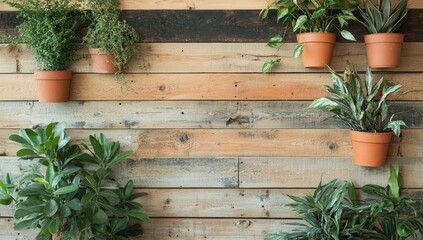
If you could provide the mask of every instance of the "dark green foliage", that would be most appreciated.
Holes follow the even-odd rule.
[[[262,19],[266,19],[271,8],[276,8],[277,10],[276,21],[286,25],[292,27],[293,31],[301,33],[310,32],[331,32],[333,28],[337,28],[343,38],[350,40],[355,41],[354,37],[348,30],[342,29],[348,25],[349,21],[357,21],[357,20],[353,13],[357,9],[357,4],[356,0],[326,0],[322,1],[316,0],[276,0],[260,13]],[[274,48],[278,47],[278,44],[283,42],[283,38],[285,34],[271,38],[269,41],[268,46]],[[274,64],[278,63],[280,59],[275,60],[269,60],[263,65],[262,72],[266,73],[271,70]],[[302,54],[303,48],[303,44],[298,44],[294,51],[294,57],[298,57]],[[340,28],[338,29],[335,23],[339,24]]]
[[[408,6],[409,0],[402,0],[396,1],[396,5],[394,0],[380,0],[376,3],[372,0],[364,0],[364,9],[359,9],[364,21],[359,22],[366,27],[370,33],[374,34],[377,33],[391,33],[397,30],[401,26],[404,19],[408,12]]]
[[[266,240],[337,240],[352,239],[393,240],[414,239],[423,234],[423,213],[420,209],[416,207],[416,204],[423,204],[423,200],[401,195],[400,189],[399,168],[391,166],[390,175],[387,186],[385,187],[370,184],[363,186],[362,191],[368,196],[363,200],[359,200],[353,184],[345,181],[337,182],[336,179],[324,185],[320,184],[313,194],[309,194],[302,197],[289,196],[294,202],[286,205],[296,211],[305,223],[301,224],[295,224],[300,227],[290,232],[283,232],[270,234],[266,235]]]
[[[89,136],[92,149],[83,143],[82,145],[88,152],[84,153],[79,146],[70,144],[70,138],[65,132],[65,127],[63,123],[53,123],[44,128],[30,129],[21,129],[17,135],[11,135],[10,140],[20,143],[23,148],[16,152],[20,159],[27,160],[37,160],[41,167],[34,165],[25,170],[15,185],[8,174],[5,182],[0,181],[0,204],[8,205],[14,202],[16,203],[15,220],[15,229],[19,230],[31,228],[40,228],[37,239],[49,239],[51,235],[60,231],[63,239],[73,239],[80,233],[81,239],[93,239],[97,238],[112,239],[125,239],[142,233],[139,225],[128,225],[130,219],[137,221],[148,221],[149,219],[142,206],[134,200],[146,194],[134,192],[132,179],[122,188],[112,177],[112,167],[132,154],[132,151],[120,152],[120,142],[109,142],[103,134]]]
[[[90,48],[99,48],[101,52],[108,53],[112,53],[115,55],[114,66],[118,68],[117,79],[119,83],[124,84],[123,76],[120,76],[131,59],[135,55],[137,51],[135,44],[139,39],[139,37],[134,28],[127,24],[125,20],[121,20],[119,16],[120,12],[118,8],[119,4],[119,0],[88,0],[88,5],[92,10],[92,22],[88,29],[87,35],[85,36],[84,41]]]
[[[7,4],[20,10],[18,17],[24,19],[23,23],[18,26],[19,34],[19,38],[18,42],[22,43],[26,43],[34,54],[40,70],[67,70],[72,62],[76,59],[74,53],[76,49],[77,35],[77,30],[84,19],[80,5],[70,0],[5,0]]]
[[[348,63],[342,76],[331,69],[332,77],[332,86],[325,86],[326,91],[332,96],[320,98],[315,100],[310,104],[309,108],[316,108],[328,111],[332,113],[350,127],[352,130],[364,132],[384,132],[389,129],[393,131],[396,135],[400,135],[401,126],[406,126],[402,120],[392,120],[396,115],[395,113],[388,117],[389,113],[389,107],[387,98],[391,95],[396,94],[401,88],[402,84],[391,84],[382,77],[374,84],[372,73],[369,68],[367,70],[364,85],[357,72],[355,72],[350,63]]]

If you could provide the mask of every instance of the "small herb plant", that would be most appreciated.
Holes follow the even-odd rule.
[[[74,54],[77,47],[76,42],[78,42],[78,35],[77,31],[84,19],[81,6],[78,1],[64,0],[5,0],[5,3],[20,10],[18,17],[23,19],[23,23],[18,26],[19,36],[17,42],[22,43],[26,43],[29,48],[34,53],[38,66],[40,70],[67,70],[72,62],[77,59]]]
[[[358,74],[348,61],[343,75],[337,73],[333,70],[329,69],[332,74],[332,86],[325,86],[326,91],[331,95],[327,97],[323,97],[315,100],[310,104],[309,108],[316,108],[328,111],[332,113],[346,124],[353,130],[363,132],[384,132],[390,129],[398,136],[400,135],[401,126],[405,126],[404,120],[393,120],[398,113],[389,114],[389,106],[387,98],[391,95],[398,93],[402,86],[401,84],[392,84],[388,82],[382,77],[375,84],[371,70],[367,69],[364,86]]]
[[[87,3],[92,11],[92,22],[89,26],[88,31],[83,41],[91,48],[98,48],[101,52],[114,54],[115,58],[113,64],[118,70],[116,77],[117,81],[121,84],[125,84],[125,81],[123,77],[123,71],[137,51],[135,43],[139,40],[139,36],[133,27],[132,27],[124,20],[120,20],[119,0],[88,0]]]
[[[347,30],[343,29],[351,21],[355,21],[357,20],[353,13],[356,10],[357,6],[356,0],[326,0],[322,1],[314,0],[276,0],[260,13],[262,19],[266,19],[271,8],[277,8],[276,21],[289,26],[292,27],[293,31],[301,33],[310,32],[331,32],[333,28],[337,29],[345,39],[355,41],[354,36]],[[287,31],[288,27],[287,27],[283,35],[278,35],[270,39],[267,45],[272,48],[278,48],[279,44],[284,41],[284,37]],[[278,60],[270,59],[265,62],[262,69],[263,73],[266,73],[272,69],[273,65],[281,61],[280,57]],[[294,51],[294,57],[296,58],[300,56],[304,48],[304,44],[298,43]],[[335,22],[339,23],[340,27],[336,26]]]
[[[363,18],[363,21],[359,21],[362,25],[366,27],[369,32],[373,34],[380,33],[390,33],[394,32],[401,26],[404,19],[408,12],[408,6],[409,0],[400,0],[395,4],[393,0],[380,0],[376,3],[371,0],[364,0],[364,9],[359,8],[360,13]]]
[[[132,154],[132,151],[120,152],[120,142],[109,142],[103,134],[88,136],[92,147],[82,144],[82,148],[78,145],[71,145],[63,123],[51,123],[46,128],[28,129],[21,129],[18,134],[11,135],[10,140],[20,143],[24,147],[17,152],[17,156],[23,160],[38,161],[38,164],[32,165],[15,181],[8,174],[4,182],[0,180],[0,204],[8,205],[13,203],[17,204],[14,216],[16,220],[14,228],[18,230],[39,228],[36,240],[48,240],[53,236],[58,236],[63,240],[78,238],[84,240],[100,238],[105,239],[126,239],[130,236],[136,236],[142,234],[139,224],[130,225],[129,220],[144,221],[149,220],[142,206],[134,200],[147,194],[140,192],[134,192],[132,180],[127,182],[122,188],[112,177],[112,167]],[[82,152],[83,148],[88,152]]]

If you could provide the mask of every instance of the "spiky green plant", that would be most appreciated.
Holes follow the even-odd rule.
[[[373,34],[378,33],[391,33],[397,30],[401,26],[404,19],[408,12],[408,8],[409,0],[399,0],[395,5],[394,0],[380,0],[376,3],[372,0],[364,0],[364,9],[359,9],[360,13],[364,20],[365,21],[358,21],[367,28],[369,32]]]
[[[325,86],[326,91],[332,95],[316,99],[309,105],[309,108],[316,108],[331,112],[338,118],[348,125],[350,129],[363,132],[384,132],[390,129],[399,137],[401,127],[406,125],[403,120],[393,120],[398,113],[389,114],[389,106],[387,98],[391,95],[398,93],[402,86],[401,84],[391,84],[382,77],[375,83],[374,82],[371,70],[367,69],[364,85],[364,87],[359,75],[348,61],[343,75],[337,73],[333,70],[329,68],[332,75],[332,86]]]

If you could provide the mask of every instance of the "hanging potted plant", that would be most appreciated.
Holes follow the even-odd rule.
[[[40,127],[36,129],[21,129],[18,134],[11,135],[9,139],[20,144],[22,148],[16,154],[22,160],[31,160],[33,164],[21,170],[22,174],[14,179],[8,173],[4,181],[0,180],[0,204],[5,205],[16,204],[16,209],[14,214],[15,222],[14,226],[15,230],[38,229],[35,240],[76,239],[84,240],[93,239],[127,239],[131,236],[142,235],[141,226],[130,222],[139,221],[150,221],[143,207],[134,200],[147,194],[140,192],[135,192],[132,179],[122,186],[113,179],[113,170],[114,166],[128,157],[133,151],[120,152],[120,142],[109,142],[103,134],[89,136],[90,147],[84,144],[80,145],[74,145],[70,143],[71,138],[65,133],[65,127],[63,123],[52,123],[45,127]]]
[[[70,0],[34,0],[30,1],[14,0],[6,0],[5,2],[11,6],[20,10],[18,17],[23,19],[23,22],[17,27],[19,32],[18,42],[26,43],[35,56],[39,70],[33,71],[37,81],[38,91],[38,97],[40,102],[66,102],[69,98],[69,89],[72,76],[72,72],[68,70],[71,63],[76,59],[74,53],[76,49],[77,30],[84,19],[81,16],[81,9],[80,5]]]
[[[403,120],[393,120],[397,113],[389,114],[389,105],[387,102],[387,97],[398,92],[402,86],[401,84],[391,84],[385,81],[383,77],[374,84],[371,70],[367,69],[364,86],[358,74],[354,70],[350,64],[348,63],[342,76],[331,69],[333,87],[327,86],[325,87],[330,96],[317,99],[312,102],[309,107],[329,111],[350,127],[350,134],[352,142],[354,161],[357,165],[371,167],[383,166],[387,156],[387,152],[393,133],[399,137],[401,126],[406,126]]]
[[[366,27],[370,34],[364,36],[366,46],[368,61],[368,65],[372,68],[390,68],[399,66],[402,45],[404,40],[404,34],[398,33],[394,33],[401,25],[408,11],[408,0],[399,0],[395,5],[393,0],[380,0],[376,3],[371,0],[364,0],[364,9],[360,9],[360,13],[364,20],[359,22]]]
[[[115,73],[117,81],[121,84],[125,84],[123,76],[123,72],[130,60],[136,53],[136,48],[135,44],[139,39],[138,35],[134,28],[128,25],[126,21],[120,19],[119,0],[88,0],[87,4],[92,9],[92,23],[90,24],[86,35],[83,41],[87,44],[91,56],[93,71],[97,73]]]
[[[345,1],[339,0],[326,0],[322,1],[306,0],[299,1],[297,0],[276,0],[260,13],[263,19],[268,17],[269,10],[272,8],[277,8],[277,21],[292,26],[294,32],[297,32],[297,45],[293,54],[295,58],[302,56],[304,67],[311,68],[319,68],[326,67],[331,63],[333,49],[336,41],[336,35],[331,32],[334,27],[340,32],[342,37],[348,40],[355,41],[354,36],[348,31],[342,28],[347,26],[349,21],[357,21],[353,13],[356,9],[356,0],[350,0]],[[277,48],[279,43],[282,43],[288,28],[286,28],[285,33],[274,37],[269,40],[268,47]],[[264,63],[262,71],[265,73],[271,70],[274,64],[280,62],[281,59],[269,59]],[[336,21],[340,24],[340,28],[335,26]]]

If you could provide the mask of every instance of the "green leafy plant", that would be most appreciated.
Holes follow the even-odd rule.
[[[348,30],[342,29],[348,25],[349,21],[355,21],[357,20],[353,13],[356,10],[357,6],[356,0],[326,0],[322,1],[314,0],[276,0],[260,13],[262,19],[266,19],[269,15],[270,8],[277,8],[276,21],[289,26],[292,27],[293,31],[301,33],[308,32],[330,32],[333,28],[337,28],[345,39],[355,41],[354,37]],[[278,35],[270,39],[267,45],[272,48],[278,48],[279,44],[283,42],[288,28],[287,27],[283,35]],[[280,58],[276,60],[270,59],[264,63],[262,70],[265,73],[271,70],[274,64],[280,62]],[[304,46],[303,44],[299,43],[294,50],[294,57],[299,57],[302,53]],[[339,28],[334,24],[339,23]]]
[[[8,174],[5,181],[0,181],[0,204],[8,205],[12,203],[16,203],[15,220],[15,230],[39,228],[37,240],[50,239],[52,235],[59,236],[63,239],[93,239],[97,238],[106,239],[128,239],[128,237],[142,234],[139,224],[130,225],[128,220],[145,221],[149,219],[140,203],[133,201],[146,193],[134,192],[132,179],[122,187],[112,177],[112,167],[132,154],[132,151],[120,152],[120,142],[109,142],[103,134],[89,136],[92,149],[83,143],[83,148],[89,152],[84,153],[79,145],[71,145],[63,123],[51,123],[46,128],[28,129],[21,129],[18,134],[11,135],[10,140],[20,143],[24,147],[17,152],[17,156],[23,160],[36,160],[42,167],[36,165],[32,166],[19,178],[15,182]]]
[[[393,0],[380,0],[376,3],[371,0],[364,0],[364,9],[359,9],[360,13],[363,18],[363,21],[358,21],[367,28],[369,32],[373,34],[378,33],[391,33],[397,30],[401,26],[404,19],[408,12],[408,6],[409,0],[400,0],[395,4]]]
[[[137,53],[135,43],[140,39],[134,28],[129,25],[126,21],[120,19],[119,0],[88,0],[87,3],[92,11],[92,22],[89,27],[86,35],[84,38],[84,42],[91,48],[97,48],[104,53],[113,53],[115,57],[113,64],[118,70],[116,79],[119,83],[124,84],[123,71],[133,56]]]
[[[19,9],[18,17],[23,19],[23,23],[18,26],[19,36],[17,42],[26,43],[34,54],[40,70],[67,70],[72,62],[76,59],[74,53],[77,47],[76,43],[78,38],[77,30],[83,21],[81,5],[76,2],[69,0],[5,0],[4,2],[15,8]]]
[[[290,232],[284,232],[269,234],[264,238],[267,240],[306,240],[310,239],[315,240],[331,240],[348,239],[353,233],[354,229],[350,228],[348,224],[348,216],[351,215],[351,208],[352,204],[347,195],[349,183],[345,181],[339,182],[335,179],[324,185],[320,182],[313,194],[308,194],[302,197],[298,197],[289,195],[288,196],[293,202],[285,205],[294,210],[305,223],[297,223],[298,228]]]
[[[366,198],[362,200],[358,199],[356,190],[353,184],[345,181],[339,182],[335,179],[324,185],[320,183],[313,194],[308,194],[301,197],[289,196],[293,202],[285,205],[294,210],[305,223],[297,223],[298,228],[292,231],[268,234],[265,238],[267,240],[323,240],[350,239],[394,240],[415,239],[423,234],[423,213],[415,204],[422,204],[423,200],[401,195],[400,188],[399,167],[395,167],[391,166],[389,179],[386,187],[370,184],[363,186],[362,191],[366,194]]]
[[[366,226],[366,231],[363,232],[364,239],[389,239],[393,240],[416,239],[423,234],[423,214],[421,210],[417,208],[417,204],[423,204],[422,200],[408,196],[402,195],[400,185],[399,167],[390,166],[390,176],[386,187],[370,184],[363,186],[362,190],[367,196],[364,200],[356,202],[356,207],[361,210],[356,214],[356,219],[360,219],[361,223]]]
[[[392,84],[388,82],[382,77],[375,84],[371,70],[367,69],[364,85],[358,74],[348,62],[344,71],[343,75],[337,73],[333,70],[329,69],[332,74],[332,86],[325,86],[326,91],[331,95],[327,97],[318,98],[309,105],[309,108],[316,108],[328,111],[348,125],[352,130],[364,132],[384,132],[390,129],[398,136],[400,135],[401,126],[405,126],[404,120],[393,120],[398,113],[389,114],[389,106],[387,98],[391,95],[398,93],[402,86],[401,84]]]

